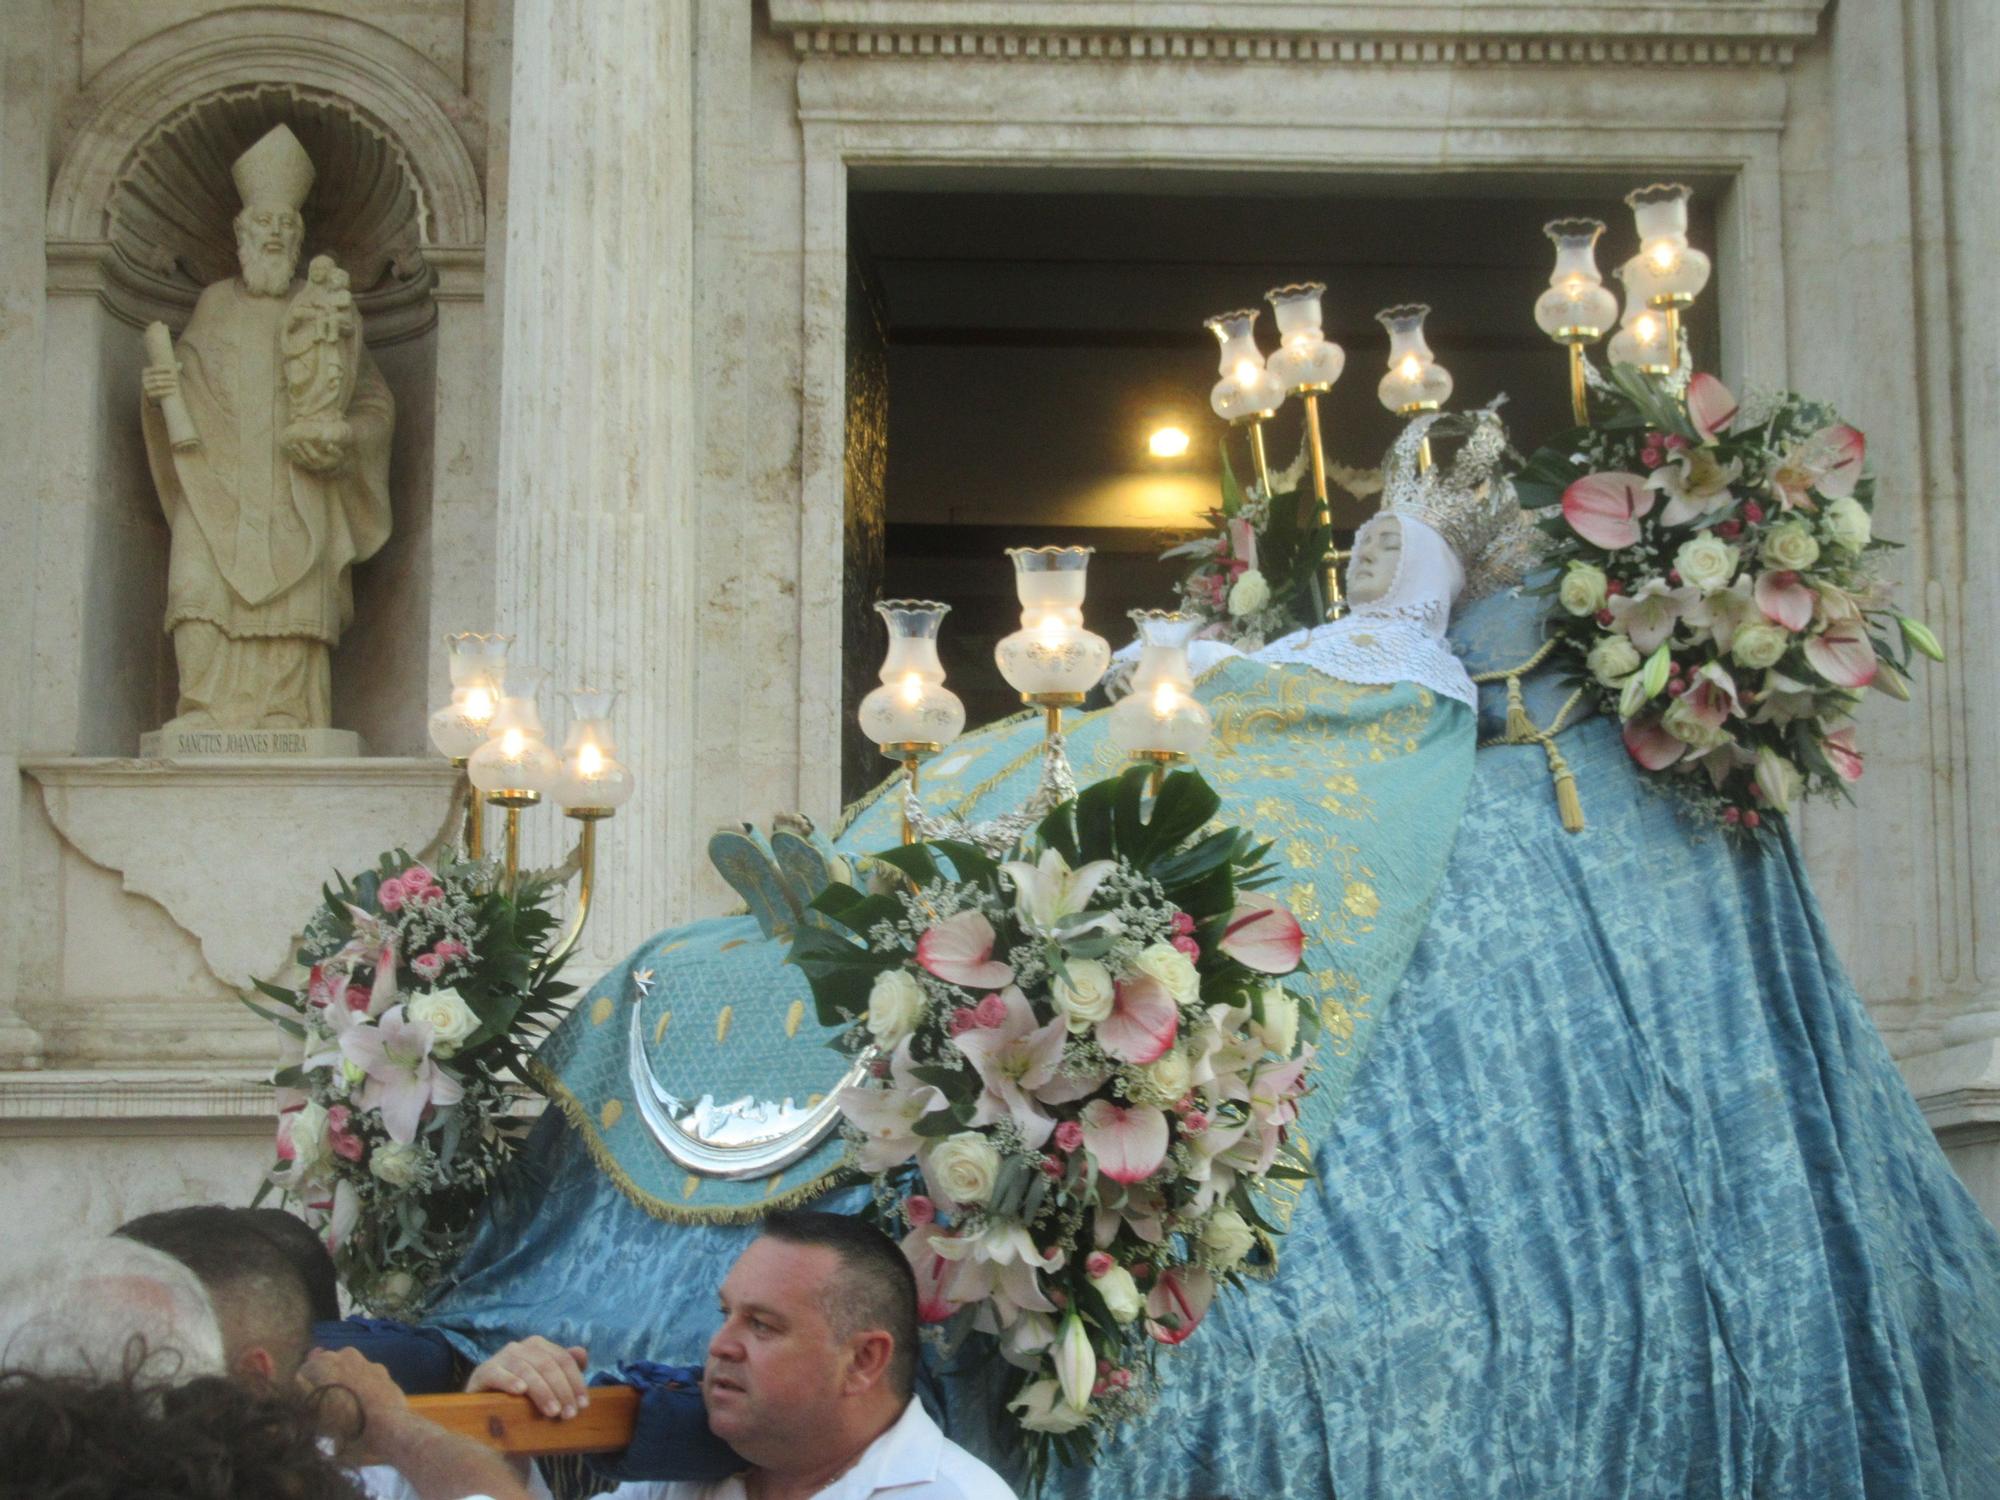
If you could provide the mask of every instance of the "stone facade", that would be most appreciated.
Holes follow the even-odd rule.
[[[423,756],[423,711],[445,695],[440,637],[449,628],[511,628],[559,686],[591,678],[628,689],[620,724],[642,791],[606,832],[587,968],[601,967],[659,925],[723,904],[699,853],[707,829],[728,818],[838,811],[847,500],[851,300],[845,201],[853,173],[1049,169],[1448,173],[1690,174],[1716,184],[1721,374],[1737,386],[1794,383],[1834,399],[1868,431],[1902,586],[1952,652],[1909,709],[1872,708],[1875,752],[1860,807],[1812,815],[1804,842],[1842,952],[1966,1178],[2000,1216],[2000,833],[1977,812],[1993,789],[2000,703],[1975,647],[1999,620],[2000,521],[1980,503],[1967,445],[2000,405],[2000,294],[1967,259],[2000,228],[1991,146],[2000,122],[2000,19],[1983,0],[1833,8],[1818,0],[1671,0],[1641,9],[1557,3],[844,0],[625,0],[579,8],[538,0],[347,0],[274,6],[227,0],[22,0],[0,32],[0,574],[0,770],[17,788],[0,812],[0,1212],[14,1218],[84,1178],[91,1224],[199,1193],[244,1194],[264,1154],[255,1036],[229,994],[283,939],[272,912],[304,908],[324,868],[443,826],[450,778]],[[138,327],[184,323],[207,247],[161,213],[177,182],[274,112],[317,134],[343,264],[360,263],[371,350],[398,398],[396,541],[357,581],[360,621],[335,658],[335,716],[376,754],[356,768],[291,761],[215,796],[215,771],[134,770],[138,733],[157,725],[172,680],[159,623],[165,548],[137,434]],[[220,903],[185,861],[214,862],[217,880],[266,881],[268,901]],[[272,851],[302,850],[292,903]]]

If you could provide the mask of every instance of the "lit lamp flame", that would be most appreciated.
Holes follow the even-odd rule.
[[[921,702],[923,695],[923,679],[917,671],[912,671],[905,673],[899,685],[899,693],[903,703],[908,706],[914,708]]]
[[[1037,627],[1038,641],[1044,647],[1052,651],[1061,647],[1064,643],[1066,632],[1065,622],[1056,614],[1045,615]]]
[[[1422,375],[1422,364],[1414,354],[1405,356],[1399,367],[1399,374],[1407,381],[1416,382]]]
[[[1643,343],[1650,344],[1658,337],[1659,325],[1651,315],[1642,315],[1634,322],[1634,332]]]
[[[510,727],[503,733],[501,743],[501,754],[511,760],[519,759],[525,748],[525,738],[520,728]]]
[[[587,740],[578,749],[575,759],[576,774],[585,779],[595,779],[602,775],[604,768],[604,757],[597,744]]]
[[[463,715],[467,720],[477,723],[489,722],[495,711],[496,705],[491,691],[483,686],[475,686],[467,690],[463,707]]]
[[[1157,685],[1153,695],[1152,706],[1154,715],[1161,719],[1171,718],[1179,706],[1180,695],[1173,682],[1163,681]]]
[[[1670,243],[1664,241],[1654,244],[1649,254],[1658,270],[1665,271],[1672,269],[1676,258],[1675,247]]]

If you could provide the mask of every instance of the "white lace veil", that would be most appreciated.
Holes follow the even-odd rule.
[[[1402,543],[1394,576],[1381,598],[1354,605],[1352,613],[1341,620],[1290,633],[1252,654],[1250,659],[1272,665],[1306,665],[1345,681],[1370,685],[1412,681],[1477,710],[1477,692],[1463,666],[1444,639],[1452,604],[1466,583],[1463,565],[1443,536],[1428,523],[1406,513],[1382,512],[1369,519],[1356,535],[1357,551],[1371,532],[1392,517],[1400,524]]]

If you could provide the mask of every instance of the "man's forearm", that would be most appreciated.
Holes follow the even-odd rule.
[[[364,1433],[371,1461],[394,1468],[422,1500],[459,1500],[468,1495],[484,1495],[496,1500],[531,1500],[531,1493],[512,1463],[496,1452],[422,1418],[405,1414],[395,1418],[378,1431]]]

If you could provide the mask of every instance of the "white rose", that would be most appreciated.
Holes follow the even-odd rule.
[[[434,1054],[440,1058],[450,1057],[462,1042],[480,1027],[480,1020],[454,988],[443,988],[410,997],[405,1004],[406,1017],[413,1022],[428,1023],[432,1029]]]
[[[1697,750],[1705,751],[1717,748],[1730,741],[1730,735],[1722,728],[1709,725],[1697,715],[1688,699],[1684,697],[1671,702],[1662,717],[1662,725],[1668,733]]]
[[[1262,573],[1255,569],[1249,569],[1240,576],[1232,586],[1227,597],[1227,607],[1230,614],[1236,617],[1251,614],[1264,608],[1270,601],[1270,588]]]
[[[1051,997],[1056,1008],[1066,1019],[1069,1032],[1086,1033],[1091,1026],[1110,1017],[1115,1006],[1115,984],[1109,969],[1103,963],[1090,959],[1065,959],[1067,978],[1058,975],[1051,984]]]
[[[1732,639],[1731,656],[1741,666],[1753,669],[1771,668],[1782,658],[1789,644],[1790,634],[1780,625],[1760,620],[1747,623],[1737,629]]]
[[[1255,1235],[1245,1220],[1234,1209],[1223,1207],[1211,1215],[1200,1236],[1202,1245],[1209,1251],[1216,1269],[1229,1270],[1241,1262],[1255,1244]]]
[[[928,998],[921,984],[907,970],[897,969],[883,972],[874,981],[868,997],[866,1024],[880,1046],[891,1050],[914,1031],[923,1019]]]
[[[1762,539],[1762,558],[1767,565],[1777,570],[1800,571],[1810,568],[1818,559],[1820,550],[1808,527],[1801,521],[1786,521],[1771,527]]]
[[[1735,576],[1739,559],[1738,549],[1724,542],[1709,532],[1703,531],[1682,544],[1676,553],[1674,564],[1684,583],[1708,591],[1726,586]]]
[[[1833,543],[1848,553],[1860,553],[1872,540],[1872,520],[1867,510],[1850,495],[1832,501],[1822,513],[1822,520]]]
[[[378,1146],[369,1157],[369,1169],[374,1176],[388,1186],[400,1187],[409,1185],[421,1176],[426,1154],[422,1148],[413,1143],[404,1144],[391,1141]]]
[[[1591,649],[1586,659],[1586,665],[1598,682],[1607,687],[1616,686],[1640,668],[1641,657],[1627,637],[1619,634],[1602,637]]]
[[[1788,760],[1767,748],[1758,750],[1754,780],[1765,799],[1777,812],[1786,813],[1803,786],[1803,778],[1795,766]]]
[[[408,1311],[418,1289],[415,1281],[409,1272],[396,1271],[383,1276],[376,1284],[374,1297],[369,1301],[391,1310]]]
[[[1193,1004],[1199,995],[1199,977],[1193,963],[1179,950],[1167,943],[1155,943],[1141,952],[1133,963],[1135,972],[1160,981],[1178,1005]]]
[[[1187,1053],[1179,1048],[1172,1048],[1143,1069],[1157,1096],[1169,1100],[1178,1100],[1188,1092],[1192,1081],[1192,1068]]]
[[[1091,1278],[1091,1284],[1101,1297],[1112,1317],[1121,1325],[1133,1322],[1144,1309],[1144,1299],[1131,1272],[1123,1266],[1115,1264],[1102,1275]]]
[[[287,1130],[287,1138],[293,1152],[292,1170],[301,1178],[307,1177],[327,1159],[327,1112],[321,1105],[309,1099],[297,1110],[283,1117],[281,1122]]]
[[[959,1205],[972,1205],[985,1202],[993,1191],[1001,1164],[999,1154],[983,1133],[965,1130],[948,1137],[932,1150],[929,1163],[931,1173],[947,1195]]]
[[[1603,570],[1587,563],[1571,563],[1560,584],[1559,603],[1569,613],[1576,616],[1593,615],[1605,607],[1608,599],[1607,577]]]
[[[1280,987],[1272,986],[1264,990],[1260,998],[1261,1020],[1253,1010],[1252,1028],[1269,1050],[1282,1057],[1290,1057],[1296,1043],[1299,1021],[1297,1001]]]

